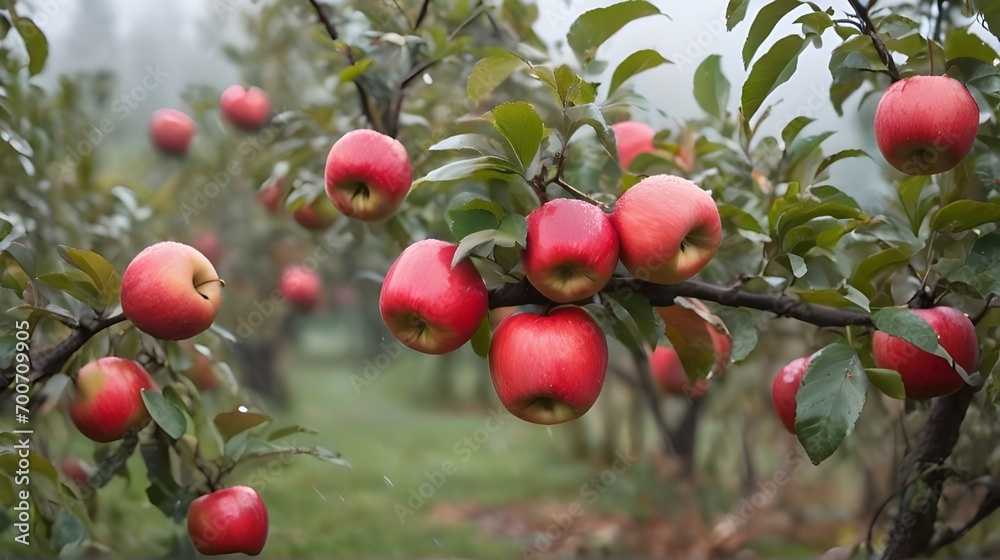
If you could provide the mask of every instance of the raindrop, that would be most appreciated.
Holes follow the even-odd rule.
[[[238,411],[242,413],[244,413],[248,412],[248,408],[245,406],[242,405],[238,407]]]
[[[343,496],[338,494],[338,496],[344,504],[345,502],[346,504],[346,501]]]
[[[317,487],[314,486],[314,489],[319,496],[325,501],[326,501],[326,499],[324,495],[319,491]]]
[[[394,486],[392,482],[387,476],[383,476],[383,478],[388,487],[392,487]]]
[[[431,539],[433,540],[433,542],[443,549],[444,548],[441,542],[435,537]]]
[[[428,85],[429,85],[433,84],[433,80],[431,76],[430,75],[425,73],[423,76],[423,81]]]

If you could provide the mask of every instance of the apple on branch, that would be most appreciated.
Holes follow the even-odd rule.
[[[889,164],[901,172],[911,175],[929,175],[945,172],[957,166],[971,150],[978,132],[980,112],[976,101],[962,83],[947,76],[915,76],[892,83],[880,101],[874,118],[874,132],[879,149]]]
[[[414,244],[403,251],[390,268],[384,280],[379,299],[380,314],[393,335],[405,345],[415,350],[430,354],[445,354],[458,348],[469,341],[488,313],[488,292],[480,275],[469,259],[463,259],[453,267],[452,263],[457,246],[440,240],[428,239]]]
[[[389,217],[397,211],[408,194],[412,181],[412,164],[404,146],[395,139],[372,130],[362,129],[349,132],[339,139],[330,150],[325,169],[325,180],[326,192],[338,210],[348,217],[368,221],[382,220]]]
[[[220,107],[222,114],[226,120],[238,128],[248,131],[256,131],[264,127],[268,122],[271,111],[271,104],[266,92],[256,87],[245,88],[239,85],[233,85],[223,92],[220,99]]]
[[[653,142],[655,131],[646,124],[633,121],[623,121],[610,126],[614,133],[618,150],[619,161],[622,168],[628,170],[635,158],[641,154],[653,152],[655,148]]]
[[[505,318],[495,330],[488,355],[489,370],[498,397],[507,410],[520,419],[537,424],[557,424],[573,420],[585,414],[595,403],[604,384],[608,361],[608,349],[604,333],[591,316],[581,307],[565,306],[556,308],[544,315],[519,311]]]
[[[963,387],[966,383],[955,367],[943,357],[929,353],[902,339],[877,330],[873,335],[872,344],[874,361],[877,367],[894,370],[899,373],[908,399],[922,400],[947,395]],[[964,313],[951,307],[941,306],[928,309],[914,309],[910,311],[924,319],[937,335],[940,346],[970,375],[979,369],[979,345],[974,325]]]
[[[336,220],[340,215],[330,200],[325,196],[320,195],[309,203],[302,206],[293,213],[293,219],[304,228],[311,231],[323,231],[329,228]]]
[[[104,443],[118,440],[141,429],[150,418],[141,394],[143,389],[158,391],[157,385],[142,366],[135,361],[114,357],[104,357],[88,363],[77,372],[71,399],[70,418],[81,433],[95,442]]]
[[[277,179],[266,185],[258,191],[256,198],[263,206],[273,213],[277,212],[282,205],[284,197],[284,193],[282,188],[280,179]]]
[[[198,552],[205,555],[216,555],[242,553],[253,556],[259,555],[265,545],[268,534],[269,522],[267,509],[259,494],[252,488],[245,486],[235,486],[215,491],[192,501],[187,511],[187,526],[190,538]]]
[[[217,387],[220,381],[219,377],[214,370],[212,361],[208,356],[197,350],[194,344],[189,341],[182,341],[181,346],[193,356],[194,360],[192,366],[182,373],[190,379],[195,386],[200,391],[209,391]]]
[[[796,434],[795,425],[797,403],[796,396],[811,361],[811,356],[806,356],[794,360],[781,369],[772,382],[771,392],[774,408],[784,427],[792,434]]]
[[[579,200],[567,199],[554,199],[527,215],[527,230],[526,247],[521,256],[521,262],[528,281],[543,295],[555,302],[567,303],[591,297],[598,293],[609,281],[618,261],[619,244],[618,235],[607,216],[599,207]]]
[[[696,399],[701,398],[709,388],[709,381],[704,378],[692,384],[686,373],[675,349],[661,346],[656,348],[650,355],[650,372],[657,386],[662,393]]]
[[[279,290],[283,297],[299,309],[306,312],[315,310],[321,302],[322,290],[322,283],[318,274],[312,269],[299,265],[290,265],[283,270],[279,283]]]
[[[196,133],[197,127],[194,121],[189,116],[178,110],[169,108],[156,110],[152,115],[149,127],[150,140],[155,147],[165,153],[181,155],[187,152],[190,142]]]
[[[220,306],[223,283],[209,260],[202,254],[188,245],[168,241],[158,243],[146,248],[135,257],[123,273],[121,287],[121,301],[123,313],[138,329],[154,337],[169,340],[180,340],[190,338],[208,329],[216,317]]]
[[[626,191],[618,200],[610,218],[620,239],[620,258],[627,270],[642,280],[658,284],[670,284],[682,282],[697,274],[715,255],[721,242],[722,228],[718,208],[712,196],[689,180],[669,175],[656,175],[644,179]]]

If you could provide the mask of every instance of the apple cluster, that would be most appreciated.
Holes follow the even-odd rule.
[[[256,87],[246,88],[235,84],[224,91],[220,99],[220,111],[224,119],[237,128],[250,132],[259,130],[269,123],[271,111],[270,99],[264,91]],[[197,131],[197,125],[191,117],[181,111],[171,108],[163,108],[154,112],[149,123],[149,135],[151,144],[165,154],[182,155],[187,153],[189,146]]]
[[[605,288],[619,263],[640,280],[660,284],[678,283],[693,277],[714,257],[721,242],[721,222],[717,206],[710,194],[687,179],[666,175],[647,177],[623,193],[610,213],[584,200],[553,198],[526,216],[527,233],[520,261],[526,280],[552,304],[542,310],[517,312],[503,319],[495,328],[488,354],[489,370],[499,399],[514,416],[537,424],[554,424],[576,419],[589,410],[601,392],[607,370],[608,352],[605,335],[595,319],[577,303],[586,303]],[[379,300],[380,314],[394,336],[405,345],[422,353],[439,354],[450,352],[467,343],[484,324],[489,308],[489,292],[480,274],[469,258],[455,259],[457,245],[430,238],[413,244],[401,253],[385,276]],[[356,131],[344,136],[332,149],[326,167],[326,191],[340,212],[362,219],[380,219],[394,212],[409,189],[409,162],[402,147],[393,140],[371,131]],[[615,131],[627,153],[619,156],[623,161],[640,151],[652,149],[652,136],[643,125]],[[728,361],[729,339],[715,350]]]
[[[969,373],[977,371],[979,363],[979,347],[974,325],[964,313],[951,307],[940,306],[927,309],[914,309],[910,311],[925,320],[937,335],[940,346],[953,358],[954,364],[943,357],[928,352],[901,338],[879,331],[873,334],[872,343],[873,359],[876,367],[893,370],[899,374],[907,399],[922,400],[949,395],[967,384],[955,365]],[[796,434],[795,426],[798,391],[809,368],[812,356],[795,359],[779,371],[772,383],[771,391],[774,408],[782,423],[789,432]]]

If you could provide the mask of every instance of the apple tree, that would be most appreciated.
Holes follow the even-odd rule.
[[[770,381],[776,415],[815,465],[843,453],[868,421],[905,423],[914,440],[877,450],[898,460],[895,489],[886,495],[854,552],[870,557],[907,558],[949,549],[1000,506],[996,457],[1000,308],[1000,166],[996,111],[1000,98],[1000,12],[993,2],[824,2],[730,0],[721,14],[730,33],[749,28],[739,56],[748,74],[737,90],[738,110],[719,54],[698,61],[692,94],[704,115],[658,131],[641,122],[639,109],[670,110],[632,90],[629,79],[642,72],[669,71],[670,60],[653,48],[611,60],[603,44],[637,20],[656,17],[666,27],[683,24],[683,14],[644,0],[625,1],[583,11],[570,25],[563,51],[539,38],[531,25],[546,14],[530,2],[327,2],[289,0],[255,5],[246,22],[257,43],[227,53],[276,103],[265,122],[220,102],[243,131],[203,125],[216,115],[219,92],[194,87],[187,96],[202,149],[167,161],[122,185],[101,176],[100,146],[92,142],[69,163],[58,158],[106,84],[63,81],[54,93],[31,83],[46,63],[46,38],[16,1],[0,12],[1,33],[18,37],[25,56],[5,55],[0,82],[4,200],[1,283],[12,320],[4,328],[4,409],[28,406],[35,426],[67,421],[57,403],[91,391],[81,380],[88,363],[110,355],[131,360],[150,373],[160,391],[126,388],[142,421],[116,443],[95,448],[98,474],[71,488],[46,459],[42,442],[32,449],[32,507],[39,551],[54,552],[74,542],[92,548],[86,499],[139,451],[147,469],[149,501],[179,524],[199,497],[239,483],[242,468],[279,453],[304,453],[339,464],[343,459],[323,448],[282,443],[306,430],[297,426],[271,428],[267,414],[244,407],[238,371],[261,357],[238,360],[250,331],[287,331],[293,319],[267,296],[282,267],[250,254],[232,256],[208,279],[222,298],[237,298],[283,317],[239,330],[250,317],[222,308],[209,328],[182,336],[148,326],[128,300],[153,281],[122,282],[141,250],[172,238],[175,231],[226,222],[225,235],[265,237],[296,255],[282,265],[312,259],[319,274],[342,276],[357,268],[382,282],[377,290],[360,291],[366,319],[378,315],[399,342],[415,351],[446,355],[470,343],[505,407],[524,421],[551,424],[577,420],[612,383],[622,383],[648,406],[667,453],[691,453],[699,402],[755,362],[776,326],[792,322],[809,349]],[[766,133],[782,109],[772,93],[795,79],[801,54],[831,43],[829,104],[840,114],[846,105],[880,99],[871,127],[880,150],[827,150],[814,117],[797,115]],[[878,204],[858,204],[853,186],[832,184],[831,172],[864,158],[883,162],[889,195]],[[660,396],[672,384],[694,398],[684,434],[669,429]],[[207,395],[184,373],[201,355],[225,373],[226,395]],[[4,502],[17,505],[17,435],[4,433]],[[214,549],[191,516],[193,545],[204,553],[259,550],[254,545]],[[975,498],[971,514],[941,498],[955,487]],[[203,249],[175,257],[215,272]],[[609,355],[621,349],[634,366],[620,372]],[[778,23],[794,19],[794,33],[771,38]],[[332,245],[347,249],[347,263],[328,259]],[[519,308],[494,326],[489,310]],[[186,322],[194,304],[170,310]],[[186,536],[176,539],[177,551],[191,549]]]

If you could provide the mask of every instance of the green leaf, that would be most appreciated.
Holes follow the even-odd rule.
[[[161,429],[168,435],[175,440],[181,437],[185,433],[187,426],[186,420],[184,414],[172,403],[167,400],[159,392],[143,389],[141,392],[142,398],[152,418]]]
[[[218,414],[213,421],[224,441],[228,441],[237,435],[257,426],[271,421],[271,417],[261,413],[251,412],[229,411]]]
[[[650,49],[644,49],[633,53],[619,64],[613,74],[608,93],[608,97],[612,94],[628,79],[637,74],[664,64],[672,63],[654,50]],[[697,99],[698,91],[696,85],[695,95]],[[718,54],[713,56],[718,58]],[[697,73],[696,75],[696,83],[697,85]]]
[[[368,70],[374,64],[374,59],[370,58],[364,58],[347,67],[340,71],[339,76],[340,83],[349,83],[354,81]]]
[[[609,154],[617,154],[616,138],[612,130],[607,124],[599,107],[593,104],[585,104],[567,108],[563,112],[568,132],[566,138],[567,142],[581,126],[589,126],[593,128],[601,144]]]
[[[816,119],[803,116],[799,116],[790,121],[781,132],[781,136],[786,148],[786,150],[790,148],[794,140],[805,127],[816,120]]]
[[[727,30],[730,31],[744,19],[751,0],[729,0],[726,12]]]
[[[490,315],[488,312],[471,338],[471,345],[475,353],[480,357],[487,358],[491,341],[491,326]]]
[[[41,72],[45,65],[49,52],[49,48],[47,38],[32,20],[25,17],[18,18],[17,27],[18,31],[23,39],[29,56],[29,73],[33,76]]]
[[[1000,4],[994,0],[972,0],[972,4],[981,15],[989,31],[1000,40]]]
[[[798,57],[806,45],[805,39],[797,35],[789,35],[780,40],[754,64],[743,87],[741,99],[743,107],[744,121],[748,123],[760,108],[764,101],[771,92],[789,79],[796,69]]]
[[[804,260],[799,256],[791,253],[787,255],[792,273],[795,278],[802,278],[806,274],[808,270]]]
[[[931,226],[935,231],[945,231],[962,232],[989,223],[1000,222],[1000,204],[967,200],[959,200],[942,208],[932,217]]]
[[[849,283],[863,293],[866,297],[871,298],[875,296],[874,278],[887,269],[907,263],[914,251],[899,247],[892,247],[869,256],[862,260],[855,268],[854,274]]]
[[[818,464],[832,455],[840,445],[844,438],[851,433],[865,403],[868,380],[857,354],[850,346],[840,343],[835,343],[814,354],[796,397],[796,411],[795,428],[797,436],[814,464]]]
[[[835,133],[831,131],[827,131],[822,133],[804,138],[795,143],[791,148],[787,150],[786,163],[788,169],[793,169],[813,152],[827,139]]]
[[[992,61],[999,57],[996,51],[979,37],[969,32],[967,28],[957,27],[948,32],[945,39],[944,48],[948,61],[967,57],[975,59],[981,62],[986,62],[992,67]]]
[[[558,101],[560,106],[568,107],[574,105],[582,105],[595,102],[597,93],[595,85],[585,81],[567,65],[561,65],[555,70],[554,75]]]
[[[486,210],[476,209],[469,209],[465,210],[449,210],[446,214],[446,219],[450,230],[456,239],[462,239],[475,232],[487,230],[494,230],[498,228],[501,222],[497,219],[496,215]]]
[[[871,384],[884,394],[894,399],[901,400],[905,400],[905,389],[901,377],[897,371],[883,368],[865,368],[865,371]]]
[[[471,101],[477,101],[494,90],[497,86],[525,64],[523,60],[509,52],[503,51],[478,61],[470,73],[467,84],[467,94]]]
[[[877,309],[872,315],[872,319],[877,329],[885,333],[902,339],[928,352],[933,353],[939,348],[938,336],[933,329],[923,318],[907,309],[892,307]]]
[[[513,102],[499,105],[492,110],[494,125],[497,129],[509,142],[520,162],[522,171],[526,171],[534,160],[543,139],[544,127],[542,120],[531,104],[524,102]]]
[[[700,107],[707,113],[723,120],[726,115],[730,92],[730,83],[722,72],[721,65],[721,57],[717,55],[711,55],[704,60],[695,71],[694,78],[694,96]]]
[[[38,276],[38,280],[55,288],[96,309],[103,309],[105,305],[98,289],[87,274],[78,270],[68,270],[61,272],[49,273]]]
[[[120,278],[118,273],[112,265],[99,254],[88,250],[81,250],[61,245],[56,249],[60,255],[66,262],[87,274],[99,292],[103,303],[107,305],[113,303],[118,297],[120,290]]]
[[[800,0],[772,0],[762,7],[751,26],[748,36],[743,48],[742,55],[745,68],[748,68],[754,56],[761,45],[775,28],[782,18],[801,4]]]
[[[293,425],[278,429],[268,434],[267,439],[269,441],[274,441],[295,434],[302,433],[312,435],[318,434],[318,431],[312,428],[298,425]]]
[[[732,338],[732,348],[730,358],[731,362],[738,362],[744,359],[751,353],[758,343],[758,334],[753,316],[745,309],[718,306],[712,310],[725,324]]]
[[[834,25],[833,20],[828,13],[820,11],[805,14],[796,19],[794,23],[802,25],[802,33],[808,37],[809,35],[820,36],[830,27]]]
[[[480,173],[489,176],[518,175],[521,171],[507,160],[495,157],[484,156],[478,158],[456,161],[445,165],[433,170],[424,177],[421,181],[436,182],[442,182],[464,180],[470,180]]]
[[[57,550],[61,550],[64,546],[75,544],[80,542],[88,536],[88,532],[86,526],[82,521],[67,510],[62,510],[56,520],[51,529],[52,533],[52,546]]]
[[[522,248],[526,248],[527,223],[525,217],[518,214],[510,214],[504,218],[498,229],[499,231],[508,235],[514,240],[514,243]]]
[[[594,58],[597,48],[627,24],[633,20],[661,13],[655,6],[644,0],[631,0],[618,3],[608,7],[591,10],[584,13],[571,25],[567,38],[569,45],[580,59],[588,61]]]
[[[480,256],[485,256],[489,254],[495,245],[498,235],[508,236],[495,230],[488,230],[478,231],[468,235],[460,241],[453,258],[451,266],[454,267],[469,255],[474,253]]]
[[[18,260],[8,251],[4,251],[0,253],[0,286],[15,291],[20,299],[24,297],[24,291],[30,283],[30,279],[21,266]]]
[[[500,156],[503,154],[493,144],[493,140],[485,135],[470,133],[468,134],[461,134],[446,138],[428,148],[429,151],[464,151],[469,150],[478,152],[483,155],[492,156]]]
[[[834,163],[844,159],[859,157],[871,158],[864,150],[858,149],[846,149],[825,158],[820,164],[816,172],[817,176]]]
[[[675,304],[667,307],[654,308],[666,327],[664,331],[677,353],[685,372],[692,383],[705,378],[716,367],[717,357],[711,331],[716,329],[712,322],[724,324],[716,317],[707,312],[696,309],[683,298],[675,298]]]

